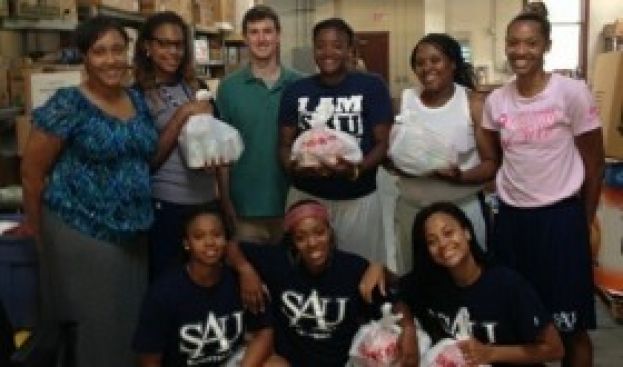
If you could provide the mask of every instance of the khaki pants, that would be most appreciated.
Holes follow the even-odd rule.
[[[288,206],[300,200],[307,199],[313,199],[325,205],[330,212],[331,224],[336,235],[337,247],[341,250],[357,254],[373,262],[387,264],[387,254],[385,244],[382,213],[382,207],[379,192],[375,191],[363,197],[349,200],[324,200],[291,187],[287,199]]]
[[[238,218],[236,222],[236,239],[240,241],[251,242],[261,244],[275,244],[279,242],[283,234],[283,218],[279,217],[264,217],[260,218]]]

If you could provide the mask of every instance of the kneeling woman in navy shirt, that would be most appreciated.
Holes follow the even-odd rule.
[[[558,334],[548,314],[535,292],[523,278],[508,268],[491,265],[477,243],[471,222],[458,207],[450,203],[435,203],[418,212],[413,226],[414,270],[401,280],[401,297],[410,307],[434,340],[444,337],[456,337],[457,330],[455,320],[460,309],[464,307],[469,311],[472,338],[458,343],[469,366],[487,365],[500,366],[542,366],[545,362],[560,360],[563,354],[563,348]]]
[[[159,278],[151,287],[145,299],[134,341],[134,348],[139,354],[140,367],[229,366],[279,366],[281,358],[271,357],[273,332],[270,323],[270,314],[253,315],[244,310],[235,272],[224,264],[228,236],[220,213],[203,206],[191,214],[186,223],[185,230],[184,247],[189,256],[185,266],[175,269]],[[251,341],[244,347],[246,332],[254,332]]]
[[[274,321],[275,347],[277,354],[287,359],[291,366],[302,367],[310,366],[341,367],[346,363],[352,339],[361,324],[370,319],[379,305],[369,305],[359,293],[360,282],[370,265],[367,260],[357,255],[341,251],[335,246],[333,231],[329,224],[329,215],[326,207],[313,200],[302,200],[293,205],[287,212],[284,221],[285,237],[282,244],[277,246],[265,246],[241,243],[240,247],[246,258],[256,269],[268,288],[273,307]],[[403,332],[399,344],[402,366],[417,366],[418,360],[417,344],[414,325],[407,309],[397,305],[395,311],[403,312],[404,316],[401,322]],[[239,253],[234,258],[242,258]]]

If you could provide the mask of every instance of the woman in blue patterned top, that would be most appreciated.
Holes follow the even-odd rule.
[[[127,50],[128,37],[123,28],[109,19],[97,17],[80,24],[76,30],[76,43],[83,56],[87,79],[80,86],[60,89],[44,105],[33,112],[34,128],[30,135],[22,166],[26,219],[18,233],[36,235],[41,250],[42,316],[44,320],[75,322],[77,326],[76,357],[78,367],[121,367],[134,365],[131,344],[132,329],[136,322],[141,297],[146,285],[145,246],[138,235],[149,228],[153,217],[150,200],[149,162],[156,149],[157,135],[145,103],[138,93],[123,86],[128,66]]]

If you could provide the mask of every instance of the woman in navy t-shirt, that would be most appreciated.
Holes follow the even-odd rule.
[[[562,358],[563,350],[560,338],[548,314],[534,291],[524,279],[508,268],[490,265],[476,241],[472,224],[463,212],[454,204],[442,202],[431,205],[418,212],[413,226],[414,270],[401,280],[401,297],[410,307],[434,340],[446,337],[458,337],[457,319],[460,308],[468,308],[472,338],[458,343],[468,365],[479,365],[490,364],[496,366],[512,365],[535,366]]]
[[[380,304],[370,305],[359,292],[359,284],[370,265],[363,257],[342,251],[335,247],[333,230],[329,224],[329,214],[327,208],[314,200],[301,200],[287,210],[284,222],[285,237],[280,246],[262,246],[245,243],[240,244],[243,254],[257,270],[268,288],[273,308],[276,353],[289,361],[290,365],[298,367],[315,366],[331,367],[344,366],[353,337],[361,325],[370,319],[379,308]],[[400,343],[402,366],[417,365],[418,359],[415,329],[407,309],[396,304],[395,309],[405,315],[402,322],[403,333]]]
[[[134,349],[139,355],[140,367],[227,366],[279,366],[284,364],[281,358],[272,357],[272,333],[270,314],[264,313],[254,315],[246,311],[239,295],[238,284],[234,271],[223,263],[226,251],[227,237],[221,214],[206,207],[199,207],[189,215],[185,228],[184,246],[189,258],[185,265],[166,273],[152,285],[144,301],[139,323],[134,340]],[[245,335],[253,331],[253,337],[244,348]]]

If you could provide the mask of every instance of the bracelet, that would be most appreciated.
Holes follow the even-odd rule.
[[[360,172],[360,166],[357,164],[354,165],[354,170],[352,175],[350,178],[351,181],[355,181],[359,178]]]

